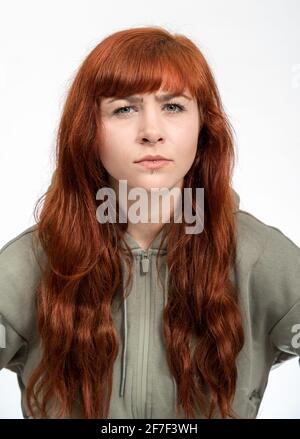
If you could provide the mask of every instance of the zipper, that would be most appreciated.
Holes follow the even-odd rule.
[[[142,250],[140,261],[141,272],[144,277],[145,286],[144,290],[141,294],[141,302],[142,306],[140,312],[140,329],[138,350],[137,373],[137,412],[138,418],[146,418],[147,383],[147,376],[149,340],[150,318],[149,314],[150,304],[150,292],[148,291],[149,267],[150,262],[148,250]]]

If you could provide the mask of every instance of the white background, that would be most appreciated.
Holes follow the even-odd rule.
[[[1,1],[0,34],[0,179],[1,210],[0,246],[34,223],[32,206],[48,187],[54,167],[54,150],[56,131],[67,89],[79,65],[96,44],[113,32],[130,27],[150,25],[160,25],[172,32],[183,33],[194,41],[202,51],[214,73],[225,109],[234,128],[238,153],[233,184],[241,199],[241,209],[247,210],[266,223],[278,227],[300,247],[299,127],[300,105],[300,2],[296,0],[258,0],[156,1],[113,1],[109,2],[81,0],[21,1]],[[300,418],[300,368],[296,357],[271,372],[259,414],[261,418]],[[19,390],[15,373],[3,369],[0,374],[0,418],[22,418]]]

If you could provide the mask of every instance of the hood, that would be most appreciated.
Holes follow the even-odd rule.
[[[124,237],[133,255],[136,256],[140,267],[140,273],[147,273],[149,270],[149,257],[153,255],[157,255],[160,243],[163,236],[164,229],[163,227],[146,250],[142,249],[132,236],[127,232],[125,232]],[[121,380],[120,397],[124,396],[126,369],[127,338],[127,306],[126,297],[124,296],[125,284],[125,272],[123,271],[123,283],[122,287],[123,297],[123,302],[124,342],[121,371]],[[164,306],[166,307],[168,295],[168,287],[169,269],[167,263],[165,266],[164,289],[163,293],[164,295]],[[232,194],[234,201],[234,212],[239,211],[240,198],[237,192],[232,187]],[[167,251],[167,238],[163,244],[162,244],[160,252],[160,257],[164,257]],[[177,396],[177,388],[175,378],[173,376],[174,391]],[[126,253],[129,254],[123,242],[121,244]],[[122,260],[123,270],[125,269],[125,265]],[[176,406],[176,397],[175,399],[175,408]]]

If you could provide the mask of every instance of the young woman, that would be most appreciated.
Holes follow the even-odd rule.
[[[0,257],[0,300],[1,332],[0,367],[16,371],[22,395],[22,409],[25,418],[255,418],[266,386],[271,368],[300,353],[300,249],[280,231],[239,208],[239,197],[232,187],[234,145],[231,127],[225,114],[213,75],[204,57],[194,43],[183,35],[174,35],[159,27],[140,27],[116,32],[99,43],[86,58],[77,73],[66,100],[58,132],[56,169],[40,210],[35,206],[36,223],[2,246]],[[184,189],[191,189],[188,205],[194,214],[203,211],[204,222],[199,233],[187,233],[187,220],[176,221]],[[166,195],[174,189],[173,205],[144,197],[162,189]],[[108,211],[113,214],[106,223],[98,209],[104,188],[108,192]],[[141,195],[140,210],[148,221],[135,221],[134,189]],[[204,190],[204,210],[195,192],[198,187]],[[152,219],[158,213],[158,222]]]

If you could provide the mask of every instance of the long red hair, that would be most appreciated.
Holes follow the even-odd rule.
[[[194,418],[196,406],[210,419],[218,406],[222,417],[236,417],[231,408],[237,381],[236,358],[244,343],[244,335],[236,288],[228,277],[236,257],[236,227],[231,183],[234,160],[234,144],[231,126],[225,114],[213,75],[199,48],[188,38],[179,34],[173,35],[162,27],[154,26],[122,30],[106,37],[88,55],[80,67],[68,92],[58,130],[56,149],[56,167],[49,188],[37,202],[34,211],[39,241],[46,256],[46,262],[36,293],[38,329],[42,346],[42,358],[30,377],[26,397],[31,416],[35,417],[34,400],[42,418],[47,418],[46,406],[52,399],[59,402],[59,417],[69,416],[75,400],[79,400],[84,418],[104,418],[108,416],[112,387],[112,373],[119,347],[119,336],[112,320],[111,305],[122,279],[121,257],[125,257],[121,245],[127,223],[100,223],[96,217],[96,193],[100,188],[109,186],[107,173],[100,160],[101,116],[100,107],[101,97],[122,96],[156,91],[161,87],[179,93],[186,87],[197,100],[202,120],[195,161],[184,179],[184,188],[205,188],[204,232],[197,234],[185,234],[185,223],[170,222],[166,236],[168,240],[167,260],[169,271],[168,302],[163,314],[163,323],[167,361],[178,387],[177,409],[180,404],[187,418]],[[193,354],[189,349],[192,336],[196,342]],[[132,258],[128,264],[132,276]]]

